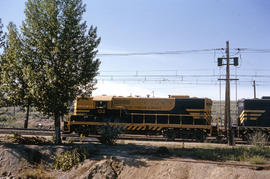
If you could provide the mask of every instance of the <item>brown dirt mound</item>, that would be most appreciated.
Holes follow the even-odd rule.
[[[72,178],[85,179],[89,178],[98,179],[132,179],[136,178],[141,179],[159,179],[168,178],[175,179],[173,178],[186,179],[210,179],[214,178],[225,179],[251,179],[255,178],[262,179],[268,179],[270,175],[270,171],[265,170],[261,171],[258,171],[246,168],[235,167],[219,166],[215,164],[189,163],[185,162],[175,161],[166,160],[156,161],[145,159],[139,159],[123,158],[121,159],[112,158],[108,159],[104,159],[99,161],[94,161],[88,160],[82,165],[63,175],[54,177],[59,178]]]
[[[244,168],[227,167],[210,164],[198,164],[182,162],[174,161],[147,161],[147,166],[143,166],[138,168],[136,167],[128,167],[124,168],[118,178],[125,179],[141,178],[154,179],[172,178],[187,179],[213,179],[217,178],[222,179],[229,179],[233,178],[244,179],[251,179],[255,178],[264,179],[268,179],[270,175],[270,171],[255,171],[250,169]]]
[[[88,178],[99,179],[103,178],[110,179],[117,179],[122,170],[124,166],[124,162],[120,160],[112,159],[108,159],[110,160],[103,160],[97,163],[88,170],[85,175],[80,177],[81,178]]]

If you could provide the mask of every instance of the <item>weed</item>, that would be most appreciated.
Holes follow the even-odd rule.
[[[257,132],[253,134],[250,136],[250,140],[249,141],[251,145],[262,148],[265,147],[266,143],[267,144],[269,137],[264,133],[260,131],[258,132]]]
[[[256,156],[251,156],[253,157],[249,158],[249,162],[253,164],[265,164],[266,162],[265,157],[258,155],[254,155]]]

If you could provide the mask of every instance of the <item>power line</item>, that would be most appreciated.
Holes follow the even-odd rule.
[[[261,49],[247,48],[236,48],[233,50],[236,50],[240,52],[241,50],[241,53],[270,53],[270,49]]]
[[[209,54],[215,53],[218,51],[223,52],[224,50],[224,48],[215,48],[213,49],[208,49],[190,50],[177,50],[161,51],[143,52],[125,52],[107,53],[98,53],[97,56],[139,56],[156,55],[173,55],[192,54],[200,54],[203,52],[209,52]],[[235,54],[241,53],[270,53],[270,49],[262,49],[244,48],[232,48],[231,51],[236,51]]]
[[[127,53],[123,52],[115,53],[98,53],[97,56],[137,56],[154,55],[175,55],[186,54],[193,53],[210,52],[214,52],[216,50],[222,50],[221,48],[219,49],[209,49],[193,50],[185,50],[169,51],[163,51],[147,52],[131,52]]]
[[[132,77],[136,78],[135,77],[139,78],[143,77],[152,78],[163,77],[163,78],[167,77],[172,78],[183,78],[181,77],[188,78],[213,78],[222,77],[226,76],[224,74],[222,75],[207,75],[209,74],[203,75],[204,74],[198,75],[190,75],[184,74],[160,75],[154,74],[148,75],[150,74],[144,74],[124,75],[118,75],[113,74],[115,75],[98,75],[98,77],[104,77],[104,78],[108,77],[121,78]],[[230,76],[234,76],[246,78],[270,78],[270,75],[250,75],[242,74],[244,75],[239,74],[241,75],[232,75]]]

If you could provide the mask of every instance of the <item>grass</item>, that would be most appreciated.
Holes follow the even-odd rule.
[[[267,162],[263,156],[256,155],[252,157],[249,159],[249,162],[252,164],[263,164],[267,163]]]
[[[170,149],[170,152],[174,155],[181,157],[184,157],[198,159],[202,160],[219,161],[236,161],[249,162],[255,164],[263,164],[268,162],[266,161],[270,159],[270,148],[252,147],[236,147],[230,148],[210,147],[199,148],[195,147],[197,148],[174,148]]]
[[[164,156],[174,156],[178,157],[196,159],[200,160],[219,161],[219,162],[232,161],[247,162],[253,164],[264,164],[269,163],[270,157],[270,147],[258,145],[254,146],[243,146],[231,147],[224,145],[206,145],[188,146],[190,145],[184,146],[183,144],[175,145],[168,146],[168,151],[162,153],[168,154]],[[161,148],[161,145],[157,146],[149,145],[148,147],[146,144],[143,146],[132,147],[134,148],[128,154],[135,155],[160,155],[159,149]],[[160,151],[165,151],[164,149]]]
[[[263,131],[260,131],[253,133],[250,137],[249,143],[254,146],[258,147],[263,148],[267,145],[269,138],[267,134],[262,132]]]

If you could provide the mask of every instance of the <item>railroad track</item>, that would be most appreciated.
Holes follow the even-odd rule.
[[[0,127],[0,134],[14,134],[14,133],[22,135],[26,135],[47,136],[53,136],[53,135],[55,131],[52,129],[46,129],[30,128],[26,129],[22,128],[14,128]],[[120,140],[128,140],[149,141],[154,141],[175,142],[197,142],[197,141],[190,139],[183,139],[167,140],[169,139],[162,137],[164,136],[150,136],[146,135],[126,134],[120,134],[119,137]],[[63,134],[62,132],[62,137],[67,140],[70,139],[77,141],[86,141],[84,142],[98,141],[99,135],[90,135],[87,137],[81,137],[76,134]],[[217,141],[215,137],[207,137],[205,143],[221,143]],[[237,137],[235,141],[237,145],[238,144],[247,144],[247,142],[242,140],[238,138]]]
[[[1,127],[0,130],[0,134],[13,134],[17,133],[15,134],[25,135],[29,135],[46,136],[52,136],[54,134],[54,130],[50,129],[44,129],[30,128],[26,129],[22,128],[15,128]]]

